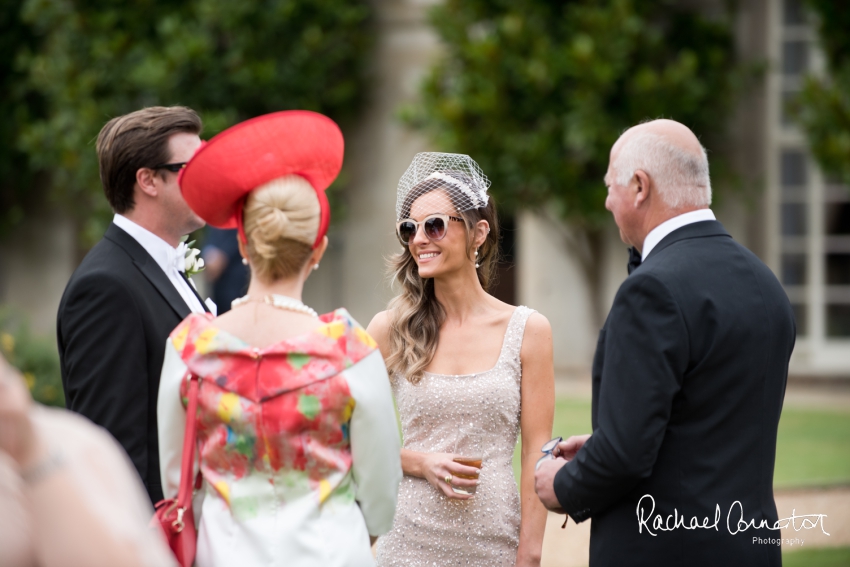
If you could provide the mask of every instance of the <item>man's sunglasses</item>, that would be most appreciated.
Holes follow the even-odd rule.
[[[563,441],[563,437],[557,437],[547,442],[547,443],[542,446],[541,451],[544,455],[539,458],[535,466],[535,470],[537,470],[543,461],[548,460],[555,459],[556,457],[555,452],[557,448],[559,443]]]
[[[399,239],[403,245],[409,245],[409,243],[416,235],[421,224],[425,234],[428,239],[432,241],[438,241],[444,238],[447,232],[448,224],[449,220],[460,222],[465,221],[461,218],[444,214],[433,214],[420,221],[416,221],[412,219],[404,219],[397,222],[397,234]]]
[[[182,162],[178,163],[174,163],[160,164],[149,168],[155,170],[160,169],[165,169],[173,173],[177,173],[187,165],[187,162]]]

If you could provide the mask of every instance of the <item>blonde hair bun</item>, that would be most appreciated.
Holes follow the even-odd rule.
[[[320,224],[320,205],[315,191],[306,179],[297,175],[288,175],[268,182],[252,191],[249,195],[244,207],[244,227],[248,242],[247,251],[257,276],[265,281],[273,281],[294,275],[302,269],[312,250]]]

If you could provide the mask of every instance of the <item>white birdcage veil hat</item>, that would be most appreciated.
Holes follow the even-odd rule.
[[[416,154],[412,162],[398,183],[396,212],[398,221],[410,215],[410,207],[417,198],[439,188],[447,193],[458,213],[484,207],[488,204],[489,198],[487,191],[491,183],[476,162],[467,155],[435,152],[422,152]]]

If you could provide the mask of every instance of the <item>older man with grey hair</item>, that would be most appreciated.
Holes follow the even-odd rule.
[[[592,518],[590,566],[649,565],[653,566],[782,565],[772,484],[777,430],[796,329],[788,298],[774,275],[755,255],[732,239],[710,210],[711,192],[707,154],[689,128],[670,120],[656,120],[628,129],[613,146],[605,181],[609,191],[605,206],[613,215],[623,241],[631,247],[630,275],[620,287],[599,338],[593,368],[593,434],[574,436],[556,445],[550,460],[542,460],[536,475],[537,494],[548,509],[568,513],[577,523]]]

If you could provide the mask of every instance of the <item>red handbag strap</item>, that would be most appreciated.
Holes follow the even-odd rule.
[[[186,415],[186,421],[182,454],[180,483],[177,498],[177,507],[185,509],[192,505],[193,484],[198,488],[202,480],[200,470],[194,483],[193,483],[194,459],[196,448],[197,420],[197,411],[199,388],[199,378],[192,373],[190,377]]]

